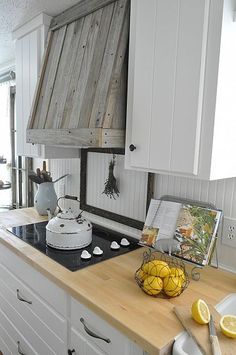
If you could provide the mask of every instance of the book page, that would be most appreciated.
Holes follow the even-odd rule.
[[[217,231],[221,217],[222,211],[215,209],[188,204],[183,204],[175,202],[158,200],[151,199],[150,204],[145,223],[140,240],[140,244],[154,247],[162,252],[168,252],[175,256],[184,260],[198,265],[203,266],[208,264],[214,247]]]
[[[162,239],[173,238],[176,227],[176,223],[182,204],[174,202],[167,201],[157,200],[152,199],[150,204],[143,231],[141,239],[141,243],[148,245],[153,245],[156,239]]]
[[[160,201],[159,207],[158,211],[154,220],[153,226],[159,228],[158,239],[171,238],[173,238],[176,227],[176,224],[179,213],[182,205],[179,203],[167,201]]]
[[[179,215],[177,222],[175,234],[175,238],[180,242],[180,251],[174,254],[179,257],[185,260],[198,264],[202,266],[208,264],[213,248],[215,241],[216,235],[220,220],[222,211],[197,206],[185,204],[182,208]]]

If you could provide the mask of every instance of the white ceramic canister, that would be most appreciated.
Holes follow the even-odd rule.
[[[47,215],[47,209],[49,209],[52,214],[55,212],[57,205],[57,196],[55,191],[54,184],[53,182],[44,182],[40,184],[39,183],[38,188],[34,200],[34,204],[37,211],[40,215]]]

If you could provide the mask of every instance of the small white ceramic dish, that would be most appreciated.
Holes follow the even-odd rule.
[[[120,248],[120,245],[115,241],[113,241],[110,246],[112,248],[110,249],[116,250]]]

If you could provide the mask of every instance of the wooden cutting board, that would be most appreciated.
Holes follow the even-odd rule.
[[[211,345],[209,335],[209,330],[208,325],[200,325],[194,321],[191,317],[191,309],[187,307],[183,306],[178,306],[174,308],[174,311],[180,321],[186,330],[189,334],[195,341],[204,355],[208,355],[212,354]],[[211,313],[213,317],[216,329],[216,333],[218,337],[221,350],[223,355],[236,355],[236,339],[232,339],[228,338],[222,334],[220,330],[219,323],[221,317],[219,313],[212,306],[208,305]]]

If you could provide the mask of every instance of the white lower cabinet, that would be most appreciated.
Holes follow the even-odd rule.
[[[66,355],[68,348],[67,341],[68,319],[67,321],[68,296],[65,292],[50,281],[40,273],[31,267],[7,248],[0,245],[0,344],[0,350],[5,355],[16,354],[33,355]]]
[[[72,347],[68,352],[69,355],[101,355],[105,353],[103,352],[96,347],[87,340],[78,332],[72,327],[71,328],[71,343]]]
[[[25,262],[21,258],[0,243],[0,351],[5,355],[122,355],[144,355],[143,350],[109,324],[76,300]]]
[[[120,355],[143,355],[143,350],[136,345],[128,338],[122,334],[86,307],[73,298],[71,298],[71,339],[70,350],[74,350],[76,351],[74,355],[93,355],[97,354]],[[81,349],[79,346],[81,343]]]

